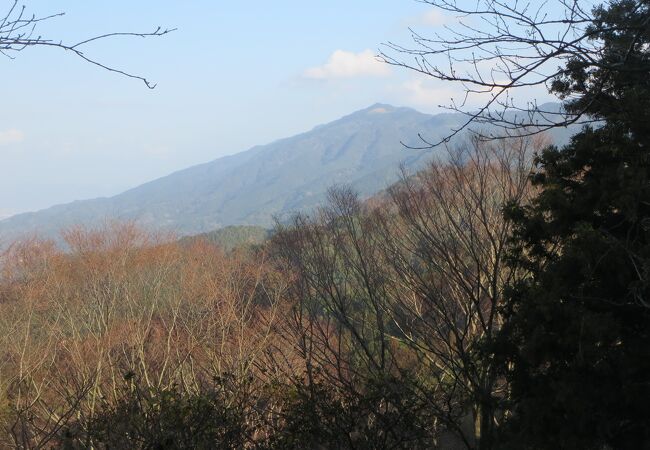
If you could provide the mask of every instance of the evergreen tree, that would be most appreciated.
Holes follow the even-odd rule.
[[[650,447],[650,328],[650,1],[617,0],[595,9],[591,38],[603,46],[596,61],[576,55],[552,85],[553,91],[564,99],[569,112],[586,114],[600,123],[585,128],[563,148],[548,147],[538,158],[538,170],[531,178],[541,191],[527,207],[510,207],[506,213],[515,225],[512,247],[512,263],[529,270],[528,278],[511,287],[506,308],[508,320],[493,348],[512,387],[501,442],[507,448],[637,449]]]

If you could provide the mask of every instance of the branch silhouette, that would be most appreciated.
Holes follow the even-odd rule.
[[[590,0],[553,0],[533,2],[502,0],[480,0],[473,2],[450,0],[418,0],[442,13],[448,20],[428,37],[410,28],[412,44],[408,46],[390,42],[384,43],[377,58],[388,64],[406,69],[434,80],[456,83],[462,86],[464,93],[442,108],[465,115],[467,119],[439,140],[431,141],[420,135],[422,146],[413,148],[430,148],[445,144],[474,124],[487,125],[482,131],[473,131],[480,137],[487,140],[535,135],[556,128],[597,122],[598,118],[588,114],[592,106],[588,102],[576,107],[577,103],[563,96],[557,86],[579,66],[587,71],[602,70],[615,72],[622,69],[627,55],[621,54],[619,60],[603,67],[598,36],[613,26],[594,22],[594,12],[599,4]],[[516,102],[514,93],[530,87],[544,87],[564,104],[560,109],[546,108],[535,101]],[[619,24],[616,32],[643,27],[638,24]],[[479,106],[467,104],[469,96],[480,99]]]
[[[86,45],[97,41],[121,36],[138,37],[144,38],[162,36],[172,32],[177,29],[165,29],[158,27],[152,32],[115,32],[94,36],[75,43],[67,43],[46,38],[37,33],[37,28],[40,23],[63,16],[64,12],[40,17],[35,14],[28,14],[25,5],[19,6],[18,0],[14,1],[0,21],[0,54],[11,59],[15,59],[15,54],[31,47],[51,47],[70,52],[87,62],[110,72],[142,81],[149,89],[153,89],[157,86],[145,77],[106,64],[88,55],[84,51]]]

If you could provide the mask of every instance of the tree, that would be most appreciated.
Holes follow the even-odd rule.
[[[444,154],[446,158],[432,161],[428,168],[415,176],[406,177],[389,191],[397,210],[397,224],[384,228],[384,245],[387,261],[396,274],[390,290],[392,298],[390,316],[401,332],[397,339],[414,349],[422,357],[422,365],[430,371],[445,403],[433,406],[449,429],[460,435],[469,449],[492,449],[492,435],[501,411],[497,410],[498,399],[505,395],[503,379],[499,377],[492,361],[481,358],[481,343],[497,334],[503,323],[502,312],[504,288],[524,275],[517,265],[506,267],[506,250],[512,224],[503,218],[502,209],[506,203],[525,204],[532,193],[528,177],[531,169],[532,155],[545,145],[545,140],[539,137],[483,142],[477,138]],[[474,425],[467,428],[468,417]]]
[[[25,5],[18,6],[18,0],[14,0],[12,4],[0,20],[0,53],[11,59],[15,58],[15,54],[29,48],[36,47],[50,47],[70,52],[89,63],[118,74],[143,81],[148,88],[153,89],[156,85],[144,77],[107,65],[87,55],[84,50],[87,45],[96,41],[119,36],[145,37],[160,36],[170,33],[174,29],[163,29],[159,27],[151,32],[140,33],[126,32],[117,32],[94,36],[75,43],[66,43],[43,37],[37,33],[37,28],[40,23],[62,16],[66,13],[59,13],[46,16],[39,16],[27,13]]]
[[[317,442],[333,448],[431,448],[431,439],[438,427],[431,416],[425,417],[430,404],[414,391],[407,375],[409,371],[408,350],[395,345],[387,288],[390,278],[390,268],[382,258],[382,235],[378,232],[380,225],[375,215],[367,214],[355,193],[347,189],[335,189],[330,192],[329,204],[314,217],[299,215],[288,226],[279,226],[272,239],[277,260],[291,281],[287,294],[292,306],[290,318],[282,334],[289,345],[297,347],[296,373],[305,375],[294,379],[288,392],[295,391],[298,399],[290,408],[287,419],[289,436],[293,446],[298,438],[304,440],[294,448],[313,447]]]
[[[533,87],[546,87],[561,100],[567,99],[559,84],[578,73],[627,73],[641,69],[629,63],[635,46],[603,56],[605,33],[638,37],[647,24],[643,18],[647,2],[639,0],[615,3],[629,3],[629,8],[640,20],[632,21],[603,22],[598,4],[590,0],[513,1],[497,0],[421,0],[455,23],[443,27],[432,36],[428,37],[412,30],[413,45],[409,46],[389,42],[380,55],[385,62],[440,81],[462,85],[466,95],[442,106],[467,116],[467,120],[439,141],[433,142],[422,136],[423,146],[430,147],[444,143],[474,124],[481,124],[482,137],[492,139],[511,134],[520,135],[522,131],[533,134],[572,124],[589,124],[599,120],[593,116],[597,95],[585,96],[585,101],[574,103],[574,107],[560,109],[539,105],[533,99],[523,102],[516,98],[517,93]],[[592,94],[609,89],[606,84],[595,83],[588,87]],[[482,103],[477,109],[467,103],[470,96]],[[573,89],[571,95],[582,95],[579,89]]]
[[[515,226],[512,241],[512,264],[527,266],[531,276],[512,285],[506,311],[508,319],[493,347],[511,384],[510,415],[502,440],[514,448],[597,448],[636,449],[650,446],[650,415],[646,407],[650,392],[650,227],[650,129],[650,1],[617,0],[596,9],[591,23],[586,29],[600,49],[591,63],[586,65],[580,54],[568,59],[562,72],[552,80],[552,90],[567,101],[566,110],[573,114],[585,113],[602,122],[600,127],[586,127],[563,148],[550,147],[540,155],[533,182],[541,191],[530,205],[509,207],[508,216]]]
[[[648,373],[650,357],[648,282],[649,157],[650,91],[650,3],[646,0],[613,0],[600,5],[582,0],[560,0],[549,2],[423,0],[444,14],[456,16],[458,23],[429,38],[413,31],[414,47],[389,43],[382,55],[385,61],[442,81],[463,83],[466,97],[448,108],[468,115],[466,122],[437,143],[422,138],[424,147],[439,145],[475,123],[493,125],[481,138],[498,138],[500,132],[532,134],[571,124],[582,124],[585,128],[565,148],[550,147],[539,156],[532,180],[540,192],[529,206],[512,205],[506,211],[515,228],[510,245],[512,266],[527,268],[531,276],[511,284],[504,310],[506,322],[495,341],[488,339],[486,365],[495,356],[510,384],[504,407],[506,423],[500,442],[513,448],[647,448],[650,420],[644,404],[649,395]],[[561,110],[544,110],[535,102],[515,103],[515,93],[534,86],[544,86],[563,103]],[[467,96],[484,94],[487,99],[479,109],[468,107]]]
[[[53,242],[30,240],[15,243],[4,255],[0,271],[0,448],[58,448],[71,441],[74,447],[88,448],[102,443],[110,447],[137,447],[135,440],[154,445],[166,436],[178,442],[195,434],[196,442],[253,429],[264,431],[264,414],[275,405],[267,380],[274,377],[268,370],[262,378],[260,369],[265,352],[277,341],[272,330],[281,317],[276,311],[285,283],[271,270],[263,252],[230,252],[227,257],[220,249],[203,240],[181,245],[169,236],[145,232],[130,224],[117,224],[96,229],[74,228],[65,233],[66,252],[59,249]]]
[[[493,364],[484,364],[480,357],[482,339],[495,336],[502,324],[501,310],[504,287],[522,275],[518,269],[504,267],[511,224],[503,219],[502,208],[506,202],[525,203],[531,193],[528,180],[533,154],[544,143],[540,138],[522,138],[488,143],[475,139],[449,150],[416,175],[404,174],[401,182],[390,188],[385,198],[364,204],[348,190],[333,190],[329,205],[315,218],[297,217],[291,227],[280,227],[273,238],[282,266],[294,274],[289,292],[294,304],[295,319],[288,338],[298,344],[308,374],[301,383],[314,387],[310,399],[319,411],[335,411],[340,420],[344,411],[351,412],[347,428],[333,431],[329,435],[354,435],[364,422],[381,424],[376,444],[380,449],[392,442],[429,448],[436,439],[441,448],[452,443],[470,449],[491,449],[492,431],[500,414],[496,407],[505,390]],[[334,410],[330,396],[322,396],[321,384],[312,380],[321,377],[338,391],[344,406]],[[314,414],[321,430],[330,422],[342,426],[335,420]],[[378,430],[368,427],[363,434],[368,437]]]

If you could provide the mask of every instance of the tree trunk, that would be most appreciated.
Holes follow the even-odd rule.
[[[488,450],[492,449],[492,442],[494,422],[494,411],[490,401],[482,400],[475,405],[474,412],[474,445],[476,450]]]

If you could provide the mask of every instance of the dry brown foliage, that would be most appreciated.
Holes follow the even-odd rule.
[[[189,246],[177,244],[171,237],[146,233],[131,224],[114,225],[92,230],[76,228],[63,233],[68,250],[60,251],[52,242],[34,239],[14,244],[3,256],[0,289],[0,365],[1,425],[0,446],[38,448],[55,444],[61,432],[73,419],[78,423],[88,423],[102,405],[117,400],[125,379],[136,378],[140,386],[158,391],[173,387],[195,394],[217,377],[230,376],[235,380],[245,380],[258,371],[259,363],[273,343],[273,329],[284,286],[260,252],[253,257],[242,251],[225,255],[218,247],[199,241]]]
[[[194,402],[199,415],[224,407],[226,426],[205,439],[212,443],[230,425],[235,430],[228,440],[237,448],[300,448],[324,441],[334,447],[393,448],[429,448],[451,442],[470,448],[481,448],[502,414],[497,405],[508,388],[481,356],[481,345],[500,329],[503,319],[500,308],[505,287],[522,275],[519,269],[504,265],[511,225],[502,217],[505,203],[525,203],[532,193],[528,180],[533,154],[546,144],[539,136],[490,142],[474,140],[449,151],[416,175],[407,174],[383,196],[364,203],[349,189],[332,190],[329,204],[312,217],[299,216],[290,224],[278,227],[271,242],[261,248],[226,252],[203,240],[179,243],[171,236],[147,233],[130,224],[111,224],[98,229],[71,228],[64,233],[65,252],[51,242],[34,238],[13,244],[0,259],[0,446],[35,448],[59,446],[68,435],[93,436],[91,428],[108,410],[114,419],[131,400],[158,400],[168,392]],[[194,420],[193,413],[181,409],[179,419]],[[87,436],[82,446],[100,446]],[[144,418],[156,423],[156,414]]]

